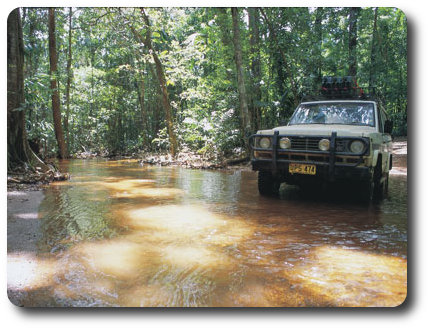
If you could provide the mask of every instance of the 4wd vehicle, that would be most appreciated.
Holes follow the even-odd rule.
[[[389,171],[392,167],[392,140],[391,135],[392,125],[381,105],[364,94],[351,77],[337,78],[325,78],[320,96],[311,101],[304,101],[298,106],[287,125],[260,131],[250,137],[252,170],[258,171],[258,190],[263,195],[278,195],[280,184],[284,182],[301,186],[305,188],[320,186],[325,183],[342,182],[352,183],[364,200],[384,197],[388,189]]]

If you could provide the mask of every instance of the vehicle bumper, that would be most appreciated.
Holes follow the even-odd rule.
[[[367,165],[370,153],[368,140],[363,138],[355,137],[352,139],[361,139],[366,146],[361,153],[355,154],[345,151],[338,151],[336,145],[337,141],[342,141],[351,137],[338,137],[336,132],[332,132],[331,137],[311,137],[318,140],[324,138],[329,138],[330,146],[328,151],[315,150],[293,149],[283,149],[279,148],[279,140],[283,137],[294,137],[290,135],[281,135],[276,130],[273,135],[254,135],[250,137],[250,144],[253,157],[251,160],[253,170],[259,171],[264,170],[271,171],[273,175],[285,177],[289,182],[303,179],[308,180],[314,178],[322,179],[330,181],[334,181],[346,179],[359,181],[368,179],[372,177],[373,169]],[[314,175],[304,174],[293,174],[289,173],[289,164],[295,164],[316,165],[316,171]],[[271,138],[271,148],[258,148],[254,146],[253,139],[257,137],[267,137]],[[261,152],[265,154],[267,158],[261,158],[257,156]],[[317,158],[321,160],[310,160]],[[339,158],[342,162],[337,162]],[[302,160],[296,160],[297,157]]]
[[[350,164],[335,164],[331,167],[330,164],[323,164],[315,162],[299,162],[283,160],[278,160],[276,163],[276,170],[274,170],[272,159],[251,159],[252,169],[255,171],[271,171],[276,175],[281,175],[292,179],[296,178],[297,179],[304,178],[309,179],[316,178],[330,181],[351,180],[356,181],[369,180],[371,177],[371,171],[369,167],[352,165]],[[289,164],[292,163],[296,164],[299,163],[301,164],[316,165],[316,171],[315,175],[293,174],[289,174]]]

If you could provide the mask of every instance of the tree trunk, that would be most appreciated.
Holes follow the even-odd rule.
[[[143,130],[147,130],[147,126],[146,123],[148,119],[147,117],[145,103],[145,97],[144,99],[145,93],[145,86],[144,77],[142,76],[138,78],[138,95],[140,108],[141,112],[142,124],[142,128]]]
[[[251,111],[252,115],[252,121],[253,131],[258,130],[261,126],[261,108],[259,104],[261,104],[261,99],[262,95],[260,83],[262,79],[261,70],[260,45],[259,25],[258,18],[259,16],[257,8],[249,8],[248,11],[250,34],[250,43],[251,65],[252,81],[253,91]]]
[[[7,25],[7,35],[8,39],[7,46],[7,58],[8,62],[7,71],[7,111],[8,145],[8,167],[12,164],[17,164],[28,161],[25,125],[25,113],[23,108],[24,102],[24,79],[23,72],[24,56],[22,30],[19,9],[16,9],[9,14]]]
[[[152,44],[151,37],[152,34],[149,19],[145,12],[143,8],[141,8],[141,14],[143,18],[145,24],[146,30],[146,35],[144,39],[130,24],[130,29],[137,39],[142,42],[149,51],[153,58],[155,65],[157,78],[159,83],[159,87],[162,95],[162,104],[165,114],[165,118],[169,139],[170,149],[170,153],[173,157],[176,155],[178,146],[176,136],[173,125],[172,111],[169,98],[164,70],[161,62]]]
[[[160,129],[160,115],[161,113],[159,105],[161,102],[162,97],[161,95],[161,91],[158,87],[158,90],[159,94],[151,93],[152,97],[152,101],[149,102],[148,107],[148,112],[151,107],[152,109],[151,113],[152,115],[152,121],[150,122],[151,128],[151,133],[152,137],[155,137],[158,133]],[[149,63],[148,62],[147,67],[151,73],[152,79],[154,82],[158,81],[157,75],[155,71],[153,63]]]
[[[32,52],[27,52],[29,53],[25,55],[25,66],[24,73],[25,77],[30,78],[34,77],[33,76],[36,71],[34,68]],[[35,39],[34,30],[35,30],[34,26],[34,22],[31,18],[31,10],[33,9],[28,8],[27,10],[27,14],[29,18],[28,21],[29,28],[28,35],[28,41],[31,48],[31,49],[35,49],[34,41]],[[31,106],[27,114],[26,115],[29,121],[32,122],[32,116],[33,112],[31,108]],[[23,19],[24,21],[24,17],[23,15]]]
[[[66,114],[64,122],[64,126],[66,138],[67,150],[68,154],[70,151],[69,125],[70,105],[70,91],[72,76],[71,64],[72,62],[72,8],[69,8],[69,20],[68,47],[67,70],[66,96]]]
[[[50,82],[51,92],[52,106],[54,125],[54,129],[57,142],[59,150],[59,157],[63,159],[67,158],[67,153],[62,126],[61,119],[60,101],[58,88],[57,75],[57,53],[56,49],[55,26],[55,8],[49,8],[49,37],[50,71]]]
[[[242,53],[241,42],[240,40],[238,10],[234,7],[231,8],[233,27],[233,40],[237,73],[238,88],[240,105],[240,109],[242,124],[242,130],[243,138],[246,145],[247,141],[247,136],[251,133],[251,129],[250,118],[248,108],[246,90],[245,85],[243,68],[242,61]]]
[[[169,137],[170,147],[170,152],[172,156],[175,156],[177,151],[177,145],[176,136],[174,132],[173,125],[170,102],[168,94],[166,81],[163,68],[160,60],[155,52],[152,53],[156,68],[157,75],[162,95],[162,103],[165,113],[165,118]]]
[[[46,165],[33,153],[29,146],[25,126],[24,93],[24,51],[22,29],[19,8],[12,11],[9,16],[7,22],[7,166],[9,171],[18,165],[21,165],[25,163],[31,166],[39,166],[45,169]]]
[[[348,74],[351,76],[356,76],[357,72],[357,57],[356,53],[357,39],[357,31],[358,33],[357,25],[358,17],[360,9],[359,7],[351,7],[349,15],[349,42],[348,46],[349,54],[348,64],[349,64]]]
[[[232,37],[231,25],[229,19],[230,14],[227,9],[228,8],[220,7],[216,8],[215,21],[221,32],[221,41],[223,46],[220,50],[222,53],[222,57],[224,57],[226,62],[229,63],[234,61],[234,53],[231,46],[233,42]],[[224,71],[225,76],[228,81],[234,81],[236,78],[233,71],[229,69]]]
[[[370,58],[369,79],[369,88],[372,93],[375,93],[375,80],[376,58],[376,47],[377,37],[378,31],[377,32],[378,11],[378,7],[375,8],[372,37],[371,50]]]
[[[149,123],[148,125],[149,120],[146,107],[145,104],[145,80],[144,82],[145,77],[143,73],[139,73],[137,78],[138,90],[137,89],[138,95],[138,99],[140,107],[140,114],[142,122],[142,126],[141,126],[144,133],[143,136],[143,145],[147,146],[149,144],[147,140],[147,138],[149,135]],[[138,71],[141,68],[137,68]]]

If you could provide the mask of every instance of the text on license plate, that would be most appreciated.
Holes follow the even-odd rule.
[[[316,167],[315,165],[299,164],[290,163],[289,166],[289,172],[293,174],[295,173],[300,174],[315,175],[316,173]]]

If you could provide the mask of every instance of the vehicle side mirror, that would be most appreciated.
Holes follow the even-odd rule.
[[[386,133],[391,134],[393,129],[393,122],[390,120],[386,120],[384,126],[384,133]]]
[[[280,126],[286,126],[287,125],[287,121],[285,120],[280,120],[279,125]]]

